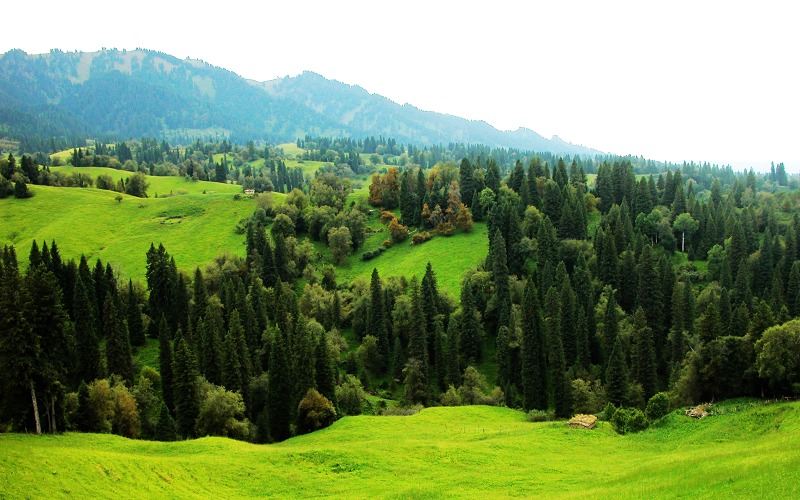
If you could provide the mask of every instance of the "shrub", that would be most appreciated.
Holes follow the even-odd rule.
[[[201,384],[202,401],[200,405],[199,412],[195,425],[195,429],[198,436],[212,435],[243,439],[249,436],[249,422],[245,417],[245,407],[241,393],[229,391],[223,387],[214,385],[203,380]]]
[[[541,422],[550,421],[554,420],[555,416],[553,411],[537,410],[534,409],[529,411],[526,416],[526,420],[529,422]]]
[[[454,225],[448,221],[446,221],[437,225],[435,229],[436,232],[444,236],[450,236],[454,234],[456,229]]]
[[[670,412],[670,402],[669,395],[665,392],[659,392],[652,396],[647,403],[646,412],[647,418],[652,421],[658,420],[666,415]]]
[[[605,392],[600,382],[596,380],[593,382],[578,378],[571,382],[571,393],[573,405],[573,411],[577,413],[590,414],[595,414],[603,409],[605,404]]]
[[[19,199],[28,198],[32,196],[32,195],[26,184],[23,179],[19,179],[15,182],[14,191],[14,196]]]
[[[361,256],[362,261],[368,261],[373,259],[379,256],[385,251],[385,247],[377,247],[377,248],[363,253]]]
[[[331,425],[336,420],[336,411],[332,403],[315,389],[311,388],[300,402],[298,406],[298,432],[302,434],[321,429]]]
[[[608,402],[601,413],[598,415],[599,420],[610,421],[613,417],[617,410],[617,408],[610,402]]]
[[[614,414],[610,421],[615,431],[620,434],[625,434],[638,432],[647,428],[648,424],[647,419],[642,411],[636,408],[619,408]]]
[[[116,183],[110,175],[106,174],[101,174],[97,176],[95,182],[95,186],[99,189],[108,190],[112,190],[112,191],[116,189]]]
[[[140,426],[140,418],[136,401],[127,388],[121,378],[113,377],[114,384],[112,388],[113,408],[113,416],[111,417],[112,433],[128,438],[135,439],[139,436]]]
[[[389,222],[388,227],[390,233],[392,238],[396,242],[400,242],[404,240],[408,237],[408,230],[407,226],[400,224],[398,220],[395,218]]]
[[[416,233],[412,236],[412,244],[417,245],[425,242],[429,240],[433,237],[432,233],[425,231],[420,232]]]
[[[441,395],[440,399],[440,403],[444,406],[459,406],[462,404],[462,400],[455,387],[451,384],[446,392]]]
[[[337,386],[335,390],[336,399],[338,403],[340,411],[345,415],[358,415],[362,414],[364,404],[366,400],[366,394],[359,379],[349,373],[345,378],[341,385]]]

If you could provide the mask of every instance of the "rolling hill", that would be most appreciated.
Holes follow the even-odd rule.
[[[205,438],[175,443],[135,441],[109,435],[68,433],[60,436],[0,435],[0,497],[39,497],[146,498],[159,497],[204,498],[294,497],[326,496],[356,498],[499,497],[618,497],[625,498],[682,497],[745,497],[796,498],[800,492],[800,404],[752,405],[734,401],[718,405],[721,414],[695,421],[677,411],[641,434],[619,436],[603,421],[595,430],[569,429],[564,422],[528,423],[522,411],[493,407],[430,408],[410,417],[345,417],[327,429],[274,445],[254,445],[221,438]]]
[[[113,49],[89,53],[53,51],[47,54],[31,55],[17,49],[0,56],[0,136],[25,141],[37,136],[37,146],[42,146],[41,137],[75,137],[98,136],[125,139],[145,136],[186,141],[196,138],[228,137],[243,144],[249,140],[265,140],[275,143],[295,140],[306,135],[363,137],[383,135],[404,142],[422,145],[443,144],[454,142],[567,154],[593,155],[599,151],[565,142],[557,138],[549,140],[526,128],[511,132],[499,131],[483,121],[473,121],[399,104],[358,87],[330,80],[311,72],[267,82],[250,81],[224,69],[193,59],[181,60],[167,54],[148,50],[121,51]]]

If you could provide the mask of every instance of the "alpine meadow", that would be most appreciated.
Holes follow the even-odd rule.
[[[206,63],[143,49],[30,54],[15,48],[0,59],[0,498],[60,497],[123,498],[382,497],[799,497],[800,488],[800,175],[778,161],[764,171],[708,162],[671,162],[602,152],[523,129],[507,133],[485,123],[417,109],[310,72],[260,83]]]

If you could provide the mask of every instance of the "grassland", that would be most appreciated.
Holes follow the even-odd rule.
[[[179,196],[142,199],[124,195],[121,201],[114,200],[118,193],[88,188],[60,188],[32,185],[33,198],[0,200],[0,245],[15,244],[21,261],[26,261],[32,241],[56,240],[63,258],[79,258],[82,253],[92,259],[97,257],[117,268],[122,277],[143,281],[145,270],[145,254],[151,243],[163,243],[181,269],[191,270],[208,263],[222,253],[244,255],[244,237],[234,231],[238,221],[251,215],[256,203],[248,198],[235,201],[232,194],[242,191],[240,186],[198,181],[194,182],[176,177],[149,177],[151,195],[187,193]],[[120,176],[130,173],[109,169],[81,168],[92,176],[101,173]]]
[[[410,417],[347,417],[325,430],[274,445],[252,445],[216,437],[176,443],[132,441],[108,435],[68,434],[61,436],[0,435],[0,498],[76,496],[98,498],[207,497],[236,498],[269,496],[286,497],[330,496],[354,498],[503,497],[617,497],[621,498],[690,497],[797,498],[800,490],[800,403],[780,403],[694,420],[675,412],[643,433],[618,437],[605,422],[592,431],[567,428],[564,422],[528,423],[520,411],[489,407],[432,408]]]
[[[369,279],[373,269],[377,269],[382,278],[390,276],[404,276],[410,279],[413,275],[421,279],[425,272],[426,266],[429,261],[435,273],[440,290],[447,292],[452,298],[457,299],[460,295],[460,288],[465,272],[479,264],[488,254],[488,237],[485,223],[475,223],[472,233],[457,233],[450,237],[436,236],[429,241],[418,245],[412,245],[410,239],[390,247],[381,255],[369,261],[362,261],[360,256],[363,251],[371,250],[381,245],[383,241],[390,238],[388,230],[381,228],[381,232],[373,234],[366,240],[362,250],[350,257],[347,264],[337,269],[337,277],[349,281],[359,276]]]

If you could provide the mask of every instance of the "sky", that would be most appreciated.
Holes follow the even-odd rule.
[[[789,172],[800,172],[800,32],[797,28],[800,6],[793,2],[687,1],[654,2],[588,1],[490,1],[477,3],[442,1],[266,1],[258,3],[231,0],[204,5],[145,0],[130,3],[99,1],[46,2],[13,2],[3,7],[0,53],[17,47],[29,53],[46,53],[51,49],[93,51],[105,48],[158,50],[183,59],[188,57],[226,68],[246,78],[262,81],[312,71],[419,108],[484,121],[502,130],[525,128],[611,153],[641,155],[654,160],[707,162],[761,170],[782,161]]]

